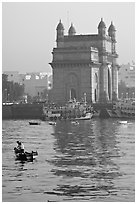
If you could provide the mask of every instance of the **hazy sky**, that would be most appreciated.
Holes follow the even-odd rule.
[[[134,3],[123,3],[117,2],[111,3],[107,2],[103,3],[86,2],[88,3],[80,2],[75,3],[73,2],[64,2],[58,3],[50,2],[52,3],[44,2],[40,3],[30,2],[11,2],[5,3],[5,1],[2,5],[2,63],[3,71],[18,71],[22,73],[29,72],[38,71],[51,72],[52,70],[49,64],[52,60],[52,50],[56,45],[56,27],[60,19],[62,20],[65,30],[66,35],[72,21],[78,34],[97,34],[97,28],[101,18],[106,22],[107,30],[112,20],[116,28],[117,52],[119,55],[118,63],[120,64],[124,63],[125,64],[134,60],[135,56],[135,12]]]

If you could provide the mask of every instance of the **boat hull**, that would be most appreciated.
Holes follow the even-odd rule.
[[[111,110],[107,110],[107,111],[109,115],[109,117],[114,118],[121,118],[125,119],[123,118],[130,119],[135,119],[135,115],[127,113],[123,113],[116,111],[115,112]]]
[[[93,116],[93,114],[91,113],[87,113],[86,116],[77,118],[74,119],[76,120],[90,120]]]
[[[75,118],[75,120],[90,120],[92,118],[90,117],[83,117],[79,118]]]
[[[29,122],[29,125],[40,125],[40,123],[38,122]]]
[[[38,156],[38,152],[37,151],[33,152],[35,151],[29,152],[18,152],[17,148],[14,148],[14,152],[15,154],[16,160],[25,161],[32,161]]]

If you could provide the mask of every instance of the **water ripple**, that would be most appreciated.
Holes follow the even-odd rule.
[[[3,121],[2,142],[2,189],[3,201],[10,202],[19,202],[23,201],[30,202],[63,201],[88,201],[113,202],[126,201],[133,202],[135,198],[135,123],[131,121],[132,124],[126,127],[120,124],[114,119],[94,119],[90,121],[80,121],[79,126],[74,126],[68,121],[58,121],[56,127],[49,126],[48,122],[41,122],[41,125],[33,127],[29,125],[29,120],[23,120],[13,121],[11,120]],[[17,140],[22,140],[27,150],[37,150],[39,154],[37,159],[33,162],[23,162],[15,161],[13,149]]]

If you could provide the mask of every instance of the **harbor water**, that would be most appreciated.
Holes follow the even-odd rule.
[[[29,120],[4,120],[2,123],[2,202],[45,202],[49,201],[66,202],[97,202],[135,202],[135,121],[129,120],[128,123],[120,123],[118,119],[106,119],[94,118],[88,121],[80,121],[78,125],[73,124],[69,121],[57,121],[56,126],[49,125],[48,121],[41,121],[41,125],[29,125]],[[23,142],[26,151],[38,150],[38,157],[32,162],[24,162],[16,161],[13,150],[16,145],[16,140],[20,140]]]

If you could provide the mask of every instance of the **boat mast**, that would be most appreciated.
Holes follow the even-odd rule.
[[[87,102],[86,101],[86,93],[84,93],[84,100],[85,106]]]
[[[71,100],[71,88],[70,90],[70,102]]]

